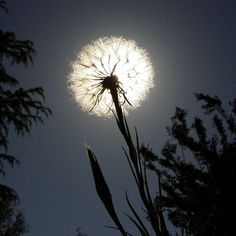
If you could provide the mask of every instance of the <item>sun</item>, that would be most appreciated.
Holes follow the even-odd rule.
[[[111,94],[111,86],[115,86],[117,90],[118,98],[120,104],[125,114],[128,114],[128,111],[137,108],[144,101],[150,90],[154,85],[154,73],[152,64],[149,56],[146,50],[138,46],[134,40],[125,38],[120,36],[116,37],[112,36],[113,37],[107,37],[99,38],[86,46],[78,53],[75,60],[72,64],[72,69],[68,77],[68,82],[69,88],[73,95],[77,103],[81,106],[83,110],[91,114],[103,117],[110,117],[113,113],[115,108]]]

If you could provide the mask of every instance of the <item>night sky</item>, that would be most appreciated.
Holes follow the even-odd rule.
[[[33,41],[38,54],[32,67],[15,66],[9,71],[18,78],[24,88],[41,86],[45,89],[46,105],[52,109],[54,115],[46,120],[44,125],[35,125],[30,135],[17,139],[12,132],[10,139],[9,154],[15,155],[21,162],[20,166],[7,172],[7,178],[3,181],[14,188],[19,194],[26,219],[30,227],[29,236],[58,236],[75,235],[75,229],[79,226],[90,236],[101,236],[120,235],[115,230],[104,228],[104,225],[114,225],[97,196],[88,159],[85,152],[84,144],[88,143],[96,153],[112,192],[115,205],[127,229],[133,232],[133,228],[123,213],[128,211],[125,195],[126,188],[131,200],[137,208],[141,208],[125,157],[121,148],[124,143],[117,129],[115,120],[98,118],[84,113],[74,101],[67,87],[67,77],[71,69],[70,65],[79,49],[98,37],[114,35],[120,35],[134,39],[149,52],[156,71],[155,80],[156,85],[145,102],[127,117],[131,128],[137,127],[141,142],[149,144],[157,154],[167,139],[166,126],[170,124],[170,119],[177,105],[190,110],[192,115],[199,114],[199,105],[193,96],[193,92],[202,92],[217,95],[226,102],[234,98],[236,89],[236,1],[210,0],[161,1],[121,0],[82,0],[43,0],[39,1],[25,0],[8,0],[7,5],[9,11],[7,15],[1,14],[1,28],[15,32],[19,39],[29,39]]]

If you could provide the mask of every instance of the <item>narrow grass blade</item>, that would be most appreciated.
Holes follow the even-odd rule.
[[[116,225],[119,229],[123,236],[127,236],[127,235],[122,225],[119,220],[114,207],[111,194],[108,186],[103,175],[103,174],[97,161],[97,159],[95,155],[89,147],[87,147],[87,151],[91,166],[95,183],[96,189],[99,197],[103,203],[107,211],[113,220]]]
[[[126,193],[126,199],[129,206],[132,212],[137,220],[137,221],[139,225],[142,229],[142,232],[144,232],[146,236],[150,236],[150,233],[149,235],[148,231],[142,221],[137,213],[130,202],[128,198],[127,191]]]

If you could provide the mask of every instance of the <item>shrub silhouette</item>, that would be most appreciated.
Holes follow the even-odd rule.
[[[201,94],[195,94],[197,100],[203,103],[201,107],[207,117],[211,120],[212,128],[206,128],[202,119],[195,117],[191,125],[188,124],[188,111],[177,107],[174,115],[171,119],[172,125],[167,128],[171,140],[167,142],[162,151],[162,156],[158,157],[148,148],[143,145],[141,151],[143,159],[150,170],[154,171],[161,176],[162,197],[157,196],[154,203],[158,209],[162,208],[167,210],[170,221],[177,227],[181,229],[182,235],[191,235],[195,236],[210,235],[234,235],[234,214],[236,205],[235,203],[236,195],[234,189],[236,181],[236,99],[229,103],[231,110],[228,112],[223,108],[222,101],[217,97]]]
[[[24,135],[30,132],[32,125],[38,122],[43,122],[43,118],[48,116],[51,112],[50,109],[44,106],[41,100],[44,99],[44,90],[40,87],[31,88],[26,90],[21,87],[18,79],[10,75],[6,70],[6,65],[10,63],[11,65],[22,64],[26,66],[33,62],[33,58],[36,53],[33,47],[33,43],[28,40],[18,40],[14,32],[4,31],[0,30],[0,175],[5,176],[5,164],[9,164],[12,168],[15,164],[19,164],[17,158],[8,154],[8,146],[9,142],[8,137],[9,128],[14,128],[17,135]],[[0,235],[7,236],[15,236],[24,234],[28,229],[23,214],[18,208],[19,200],[17,193],[10,187],[0,184]],[[0,10],[7,12],[5,1],[1,0],[0,3]]]

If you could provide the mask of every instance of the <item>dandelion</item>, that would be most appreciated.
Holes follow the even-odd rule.
[[[123,110],[124,114],[128,114],[129,110],[137,108],[147,95],[149,91],[154,85],[153,79],[154,75],[152,64],[146,50],[138,46],[134,40],[126,39],[123,37],[104,37],[96,40],[84,47],[77,56],[76,60],[72,64],[72,71],[68,77],[69,87],[77,103],[81,106],[83,110],[98,116],[108,117],[112,115],[115,110],[114,99],[117,98],[117,101]]]

